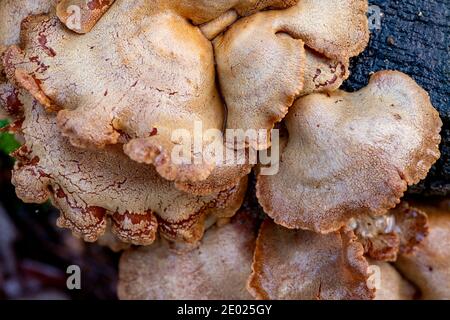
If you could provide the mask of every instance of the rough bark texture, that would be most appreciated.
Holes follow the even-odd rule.
[[[351,75],[344,88],[351,91],[357,90],[367,84],[370,73],[385,69],[401,70],[411,76],[430,94],[433,105],[437,108],[444,123],[442,131],[441,158],[431,170],[427,179],[415,186],[410,188],[409,192],[425,195],[450,195],[450,54],[450,0],[404,0],[400,1],[388,0],[371,0],[369,4],[378,6],[382,13],[380,30],[371,29],[371,38],[369,46],[363,54],[353,60],[351,64]]]

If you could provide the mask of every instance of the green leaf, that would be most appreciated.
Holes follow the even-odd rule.
[[[8,155],[20,147],[20,143],[15,139],[14,135],[7,133],[2,132],[1,134],[0,132],[0,152],[2,152],[8,154]],[[0,128],[2,128],[9,124],[9,121],[6,119],[1,119],[0,122]]]

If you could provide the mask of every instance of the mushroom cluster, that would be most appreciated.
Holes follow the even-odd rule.
[[[433,208],[400,201],[408,187],[423,179],[439,156],[441,121],[426,92],[404,73],[383,70],[372,75],[368,86],[352,94],[338,89],[349,76],[349,60],[363,51],[369,40],[366,0],[152,0],[14,0],[0,0],[0,72],[0,106],[14,121],[8,128],[23,137],[24,144],[11,155],[17,160],[11,178],[19,198],[26,202],[41,203],[50,200],[61,211],[57,223],[90,243],[96,241],[124,251],[120,264],[119,298],[127,299],[411,299],[421,293],[423,298],[450,298],[449,207]],[[267,174],[266,163],[251,161],[255,151],[277,154],[275,174]],[[267,217],[262,217],[253,209],[241,209],[246,193],[254,192]],[[247,179],[253,167],[256,175],[256,188],[248,188]],[[256,132],[245,136],[228,138],[229,131]],[[281,141],[274,138],[281,129]]]

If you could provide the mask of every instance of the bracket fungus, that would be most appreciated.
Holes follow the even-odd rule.
[[[301,299],[305,300],[322,299],[374,299],[374,289],[368,288],[368,264],[363,255],[364,251],[353,232],[335,232],[324,235],[304,230],[290,230],[278,225],[267,219],[263,223],[260,229],[256,245],[251,275],[248,284],[249,290],[255,298],[264,299]]]
[[[224,108],[215,83],[214,55],[212,45],[195,24],[205,23],[232,9],[243,15],[269,6],[286,7],[294,2],[277,0],[259,2],[245,1],[196,2],[192,1],[118,1],[89,1],[81,7],[81,32],[88,32],[82,36],[68,31],[54,14],[27,18],[22,25],[23,37],[21,47],[13,46],[8,49],[3,60],[8,78],[26,89],[49,111],[58,111],[58,127],[74,146],[101,148],[110,145],[123,143],[124,152],[134,161],[154,165],[158,173],[166,179],[181,182],[194,182],[204,180],[212,173],[215,164],[204,158],[205,141],[191,142],[191,138],[210,129],[221,130],[225,119]],[[81,1],[60,1],[58,8],[59,17],[70,28],[67,10]],[[187,144],[187,154],[175,161],[172,156],[179,148],[179,144]],[[199,122],[202,126],[197,130],[194,124]]]
[[[369,36],[366,0],[39,0],[0,0],[0,107],[17,120],[9,128],[22,136],[24,145],[12,154],[16,159],[11,181],[23,202],[43,203],[49,200],[61,211],[57,223],[87,241],[96,241],[117,251],[125,250],[120,261],[119,298],[126,299],[409,299],[450,298],[450,217],[448,203],[438,208],[400,200],[407,188],[423,179],[439,156],[441,121],[426,92],[407,76],[397,71],[381,71],[374,74],[365,88],[352,93],[337,90],[349,75],[349,61],[367,47]],[[264,175],[264,153],[260,153],[255,195],[268,216],[262,221],[251,206],[241,209],[247,190],[247,179],[259,150],[270,150],[272,137],[269,132],[283,119],[281,142],[270,151],[281,150],[277,174]],[[227,129],[245,132],[244,148],[229,140]],[[382,272],[378,286],[373,286],[372,266]],[[213,139],[223,148],[209,150]],[[217,162],[217,150],[224,153]],[[249,128],[257,134],[246,135]]]
[[[228,225],[220,227],[214,226],[206,231],[205,235],[197,248],[183,252],[176,252],[167,241],[161,240],[148,247],[134,248],[127,251],[121,256],[118,292],[120,299],[222,299],[231,300],[252,298],[246,289],[246,280],[250,273],[253,249],[255,244],[257,226],[254,218],[244,211],[237,214]]]
[[[58,221],[59,226],[69,228],[87,241],[94,241],[105,232],[109,220],[116,236],[123,242],[134,244],[147,245],[153,242],[157,231],[169,239],[191,242],[198,241],[203,235],[205,219],[233,216],[242,203],[246,188],[246,177],[230,189],[202,197],[191,195],[177,190],[171,182],[161,178],[155,171],[144,165],[135,163],[128,158],[114,145],[101,150],[76,149],[60,133],[56,124],[56,115],[45,112],[44,108],[27,93],[22,100],[25,118],[21,130],[26,142],[14,155],[17,159],[12,178],[18,196],[26,202],[42,203],[49,199],[62,211]]]
[[[418,292],[415,285],[401,275],[395,266],[385,261],[373,260],[364,248],[360,235],[356,236],[353,230],[345,229],[325,235],[304,230],[289,230],[266,219],[259,228],[259,234],[256,238],[258,225],[254,211],[243,209],[228,223],[214,226],[207,230],[203,239],[194,247],[175,245],[163,239],[148,247],[132,248],[123,253],[119,268],[119,298],[124,299],[247,299],[251,297],[259,299],[343,299],[410,300],[416,297]],[[423,213],[404,204],[390,211],[387,216],[396,215],[399,221],[402,214],[409,221],[416,211],[420,222]],[[399,222],[395,229],[401,235],[406,225]],[[403,254],[406,250],[396,249]],[[412,244],[407,251],[412,250]]]
[[[351,219],[369,215],[381,215],[398,204],[408,186],[416,183],[425,178],[432,165],[439,157],[440,130],[442,123],[437,112],[431,104],[428,94],[406,75],[393,71],[380,71],[371,76],[368,86],[355,93],[348,93],[341,91],[325,94],[311,94],[298,100],[285,120],[289,136],[288,142],[281,154],[278,174],[270,176],[259,175],[256,187],[258,199],[264,210],[277,223],[289,228],[301,228],[323,233],[337,231]]]
[[[438,204],[414,203],[414,205],[427,213],[429,224],[429,236],[415,248],[412,252],[401,254],[395,265],[398,269],[420,289],[421,292],[420,299],[450,299],[450,202],[447,200]]]
[[[125,153],[135,161],[154,165],[159,174],[170,180],[196,181],[206,179],[215,166],[202,159],[197,159],[194,152],[186,156],[189,163],[172,161],[172,152],[179,141],[172,141],[173,130],[180,129],[193,133],[195,121],[201,121],[204,130],[222,128],[223,110],[214,81],[214,66],[211,46],[198,30],[181,17],[168,13],[149,15],[150,4],[121,1],[116,1],[91,32],[84,35],[78,35],[66,30],[55,16],[28,17],[23,23],[23,51],[17,47],[10,47],[5,54],[4,62],[7,75],[30,92],[49,111],[59,111],[57,118],[59,128],[74,146],[101,148],[123,142]],[[131,19],[140,23],[130,25],[126,22]]]
[[[363,227],[359,226],[353,229],[346,227],[336,232],[324,234],[303,230],[291,230],[277,225],[267,218],[261,226],[256,244],[251,275],[248,282],[248,288],[254,297],[260,299],[373,299],[382,300],[413,299],[416,295],[415,283],[411,283],[399,273],[395,267],[386,261],[395,262],[400,255],[407,255],[420,247],[426,236],[427,217],[424,213],[404,203],[386,213],[384,223],[376,223],[381,220],[364,221]],[[391,229],[387,234],[398,237],[394,247],[390,241],[385,242],[384,234],[379,231],[384,226]],[[375,243],[376,251],[367,243]]]
[[[255,129],[260,132],[257,137],[245,139],[246,145],[259,149],[267,149],[270,144],[270,135],[267,131],[272,129],[275,123],[282,120],[297,97],[313,92],[331,91],[337,89],[348,76],[348,68],[349,58],[358,54],[366,47],[369,37],[367,14],[367,0],[303,0],[288,9],[264,11],[242,19],[235,23],[225,33],[214,40],[214,44],[221,90],[229,112],[226,127],[233,129]]]

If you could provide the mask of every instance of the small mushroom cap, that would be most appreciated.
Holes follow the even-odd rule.
[[[234,165],[231,163],[219,163],[207,179],[200,181],[178,181],[175,185],[178,189],[196,195],[208,195],[229,189],[238,184],[240,180],[250,172],[252,166],[247,161],[241,161],[242,165]],[[21,101],[21,96],[27,93],[23,88],[17,88],[5,79],[0,78],[0,106],[4,108],[10,115],[20,115],[23,107]],[[14,2],[8,1],[2,1],[0,5],[3,5],[5,9],[16,13],[24,18],[30,13],[43,13],[50,10],[51,5],[57,4],[56,1],[47,1],[48,3],[42,1],[33,5],[28,2],[18,1]],[[70,6],[78,6],[83,9],[95,11],[101,9],[105,11],[109,1],[89,1],[67,0],[58,2],[58,10],[66,12]],[[8,28],[2,36],[6,37],[8,30],[20,32],[20,22],[13,19],[8,19],[6,26]],[[14,41],[6,41],[5,44],[9,44],[18,43],[19,39],[18,33]],[[3,69],[0,69],[0,76],[3,76]]]
[[[257,14],[241,20],[234,24],[228,32],[214,40],[218,75],[222,91],[228,110],[227,129],[257,130],[257,135],[246,137],[245,146],[250,146],[256,149],[267,149],[270,145],[270,140],[267,131],[273,128],[274,124],[284,118],[288,110],[303,87],[303,79],[306,59],[303,41],[292,38],[286,34],[278,33],[267,16],[271,12]]]
[[[264,11],[242,19],[232,25],[225,33],[214,40],[218,76],[223,96],[228,107],[227,129],[258,130],[258,136],[247,138],[246,145],[258,149],[267,149],[270,145],[270,135],[268,131],[284,118],[296,97],[314,92],[336,90],[348,76],[348,68],[349,58],[360,53],[368,43],[367,1],[343,0],[336,1],[320,0],[304,0],[285,10],[276,10]]]
[[[371,267],[375,266],[378,267],[376,272],[379,272],[379,275],[374,275],[375,277],[379,277],[377,281],[380,281],[379,285],[376,289],[375,300],[412,300],[416,294],[416,290],[412,284],[411,284],[405,279],[402,276],[390,263],[379,261],[374,261],[368,260]]]
[[[304,300],[323,299],[328,300],[351,299],[371,299],[374,295],[374,290],[368,288],[367,281],[369,277],[367,262],[363,256],[364,250],[352,232],[336,232],[325,235],[301,230],[296,231],[284,228],[267,219],[260,228],[253,260],[252,271],[248,284],[249,290],[254,297],[260,299],[293,299]]]
[[[362,216],[358,219],[351,219],[347,226],[353,229],[359,240],[363,244],[366,254],[371,258],[376,260],[391,261],[396,261],[399,253],[410,253],[419,243],[423,241],[428,234],[428,224],[427,215],[418,209],[410,206],[407,202],[402,201],[397,207],[388,211],[385,215],[379,216]]]
[[[339,230],[351,219],[369,215],[381,215],[398,204],[408,185],[414,184],[425,178],[429,169],[439,157],[440,129],[442,125],[438,112],[432,107],[428,94],[405,74],[393,71],[381,71],[372,76],[368,86],[355,93],[348,93],[340,91],[327,94],[312,94],[298,100],[286,118],[289,140],[281,155],[278,174],[270,176],[259,175],[256,188],[259,201],[265,211],[278,223],[289,228],[301,228],[323,233]]]
[[[56,116],[47,112],[29,95],[22,100],[25,111],[25,119],[22,130],[26,143],[15,154],[17,160],[13,173],[12,181],[16,188],[17,195],[26,202],[44,203],[49,197],[61,211],[58,226],[69,228],[87,241],[94,241],[105,232],[109,220],[114,233],[121,241],[133,244],[146,245],[153,242],[157,231],[169,239],[190,242],[196,242],[202,237],[206,218],[211,216],[215,218],[232,216],[242,204],[246,189],[246,178],[231,188],[203,197],[191,195],[177,190],[172,183],[160,177],[152,167],[133,162],[114,146],[99,150],[78,149],[70,145],[66,139],[62,137],[56,124]]]
[[[14,80],[26,89],[50,111],[58,111],[58,126],[74,146],[102,148],[108,145],[124,143],[124,152],[135,161],[154,165],[159,174],[168,180],[183,181],[200,181],[206,179],[215,166],[201,158],[203,154],[191,149],[185,156],[187,161],[175,161],[171,155],[177,152],[181,139],[193,139],[196,121],[201,123],[200,133],[210,129],[222,130],[224,118],[224,109],[215,85],[215,72],[212,46],[197,28],[180,16],[164,11],[155,13],[151,3],[147,1],[137,3],[119,0],[115,2],[92,31],[84,35],[78,35],[66,29],[54,15],[27,18],[22,26],[22,49],[10,46],[4,57],[5,70],[10,80]]]
[[[166,241],[161,240],[148,247],[134,248],[127,251],[121,257],[119,268],[119,277],[118,294],[120,299],[190,299],[194,300],[213,299],[225,299],[229,300],[242,299],[252,299],[246,288],[246,280],[251,271],[251,264],[257,230],[255,220],[245,212],[239,212],[230,224],[220,227],[215,226],[206,231],[205,235],[198,247],[186,252],[177,252],[171,249],[171,245]]]
[[[450,201],[445,201],[439,205],[423,204],[414,203],[414,206],[419,208],[428,214],[429,226],[429,234],[427,238],[409,254],[401,254],[395,265],[402,273],[406,277],[420,289],[422,299],[450,299]]]
[[[330,58],[338,60],[344,60],[350,57],[360,54],[365,48],[369,40],[369,32],[367,15],[368,7],[368,1],[364,0],[301,0],[297,5],[287,9],[282,13],[277,21],[279,28],[296,38],[303,39],[307,46],[324,55]]]

